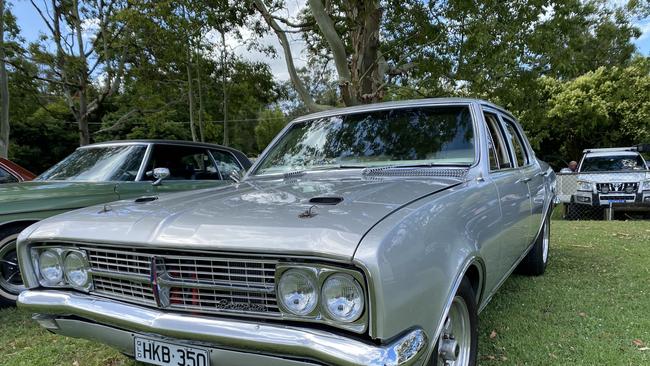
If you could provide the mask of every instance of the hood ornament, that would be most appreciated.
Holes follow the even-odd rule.
[[[112,209],[110,205],[106,204],[104,204],[102,209],[97,213],[101,214],[103,213],[107,213],[111,211],[112,211]]]
[[[318,215],[314,212],[313,209],[318,206],[314,205],[312,205],[306,210],[298,215],[299,218],[304,218],[302,219],[311,218],[312,218]]]

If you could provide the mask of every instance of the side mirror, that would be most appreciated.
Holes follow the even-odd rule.
[[[156,168],[152,171],[147,172],[146,175],[155,179],[156,179],[152,184],[153,186],[157,186],[161,184],[163,180],[170,176],[170,172],[168,168],[160,167],[161,168]]]
[[[242,169],[238,171],[237,170],[233,170],[229,175],[229,178],[235,182],[236,183],[237,183],[241,182],[245,174],[245,169]]]

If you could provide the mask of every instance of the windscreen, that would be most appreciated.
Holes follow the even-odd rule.
[[[113,181],[132,181],[136,179],[139,170],[147,147],[143,145],[119,145],[117,146],[102,146],[83,148],[77,150],[69,156],[39,176],[36,180],[88,181],[92,182]]]
[[[263,159],[255,174],[285,173],[298,170],[321,169],[348,167],[367,167],[422,164],[427,165],[471,165],[475,159],[473,124],[469,107],[465,106],[443,106],[387,110],[334,116],[310,120],[294,124],[281,138]]]
[[[639,154],[627,154],[625,155],[597,156],[586,156],[582,164],[581,172],[619,171],[632,170],[646,170],[644,162],[642,158]]]

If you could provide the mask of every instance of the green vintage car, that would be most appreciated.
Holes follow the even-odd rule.
[[[18,293],[24,288],[17,264],[15,245],[18,234],[26,227],[47,217],[83,207],[125,199],[155,200],[159,193],[207,188],[229,183],[231,173],[250,168],[251,162],[239,151],[218,145],[177,141],[147,140],[124,141],[99,143],[78,148],[75,152],[30,182],[0,185],[0,305],[14,305]]]

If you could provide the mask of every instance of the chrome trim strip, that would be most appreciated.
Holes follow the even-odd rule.
[[[245,286],[237,286],[224,283],[207,283],[204,281],[185,281],[169,279],[168,277],[164,276],[157,277],[157,283],[162,286],[171,287],[192,288],[214,290],[250,292],[272,294],[276,291],[274,287]]]
[[[116,272],[109,272],[95,269],[91,269],[89,272],[94,276],[103,277],[112,279],[125,280],[138,283],[151,284],[151,277],[144,275],[131,274],[127,274]]]
[[[169,337],[181,340],[209,342],[223,348],[273,355],[280,355],[288,358],[316,360],[323,363],[345,366],[383,366],[387,365],[404,366],[420,365],[427,348],[427,336],[421,328],[411,329],[387,344],[379,345],[353,338],[320,330],[278,325],[174,314],[103,299],[99,297],[53,290],[41,291],[27,290],[19,295],[18,306],[28,311],[41,314],[68,314],[117,328]]]
[[[153,148],[153,144],[149,143],[147,146],[146,151],[135,179],[134,182],[139,182],[143,180],[143,176],[144,176],[147,164],[151,155],[151,152]]]

